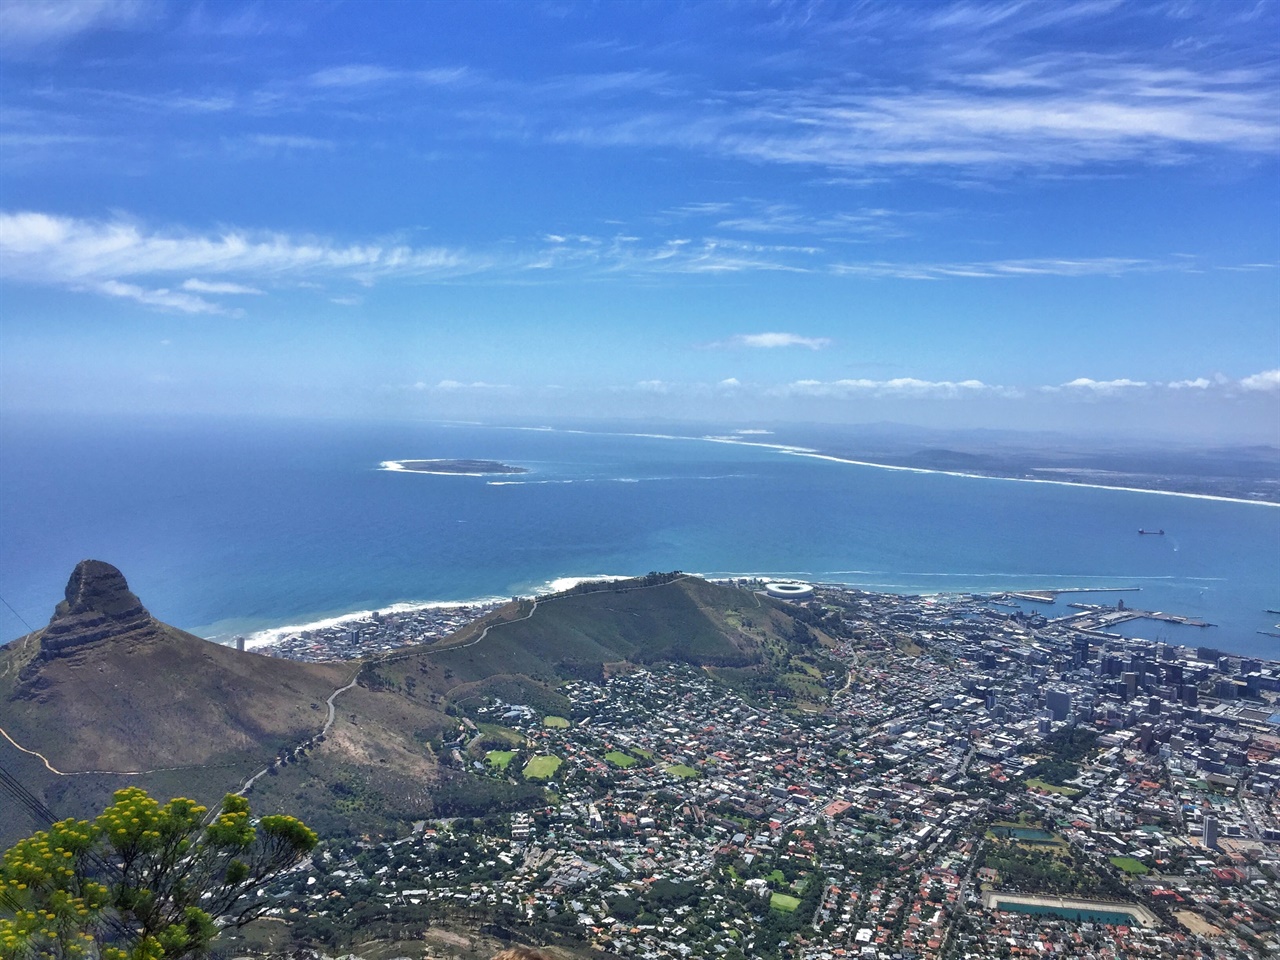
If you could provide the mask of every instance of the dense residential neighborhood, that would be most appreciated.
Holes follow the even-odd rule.
[[[736,683],[724,673],[677,664],[654,664],[564,684],[572,709],[566,718],[492,698],[459,717],[456,739],[439,750],[452,764],[497,779],[546,785],[546,803],[531,810],[417,823],[406,837],[335,840],[278,886],[278,912],[320,947],[340,941],[360,923],[407,941],[436,926],[491,926],[519,939],[630,957],[946,958],[971,956],[1250,957],[1280,948],[1280,824],[1274,798],[1280,778],[1277,664],[1106,632],[1111,620],[1136,619],[1124,605],[1077,604],[1055,620],[1044,614],[1054,595],[899,597],[821,586],[803,602],[808,617],[831,637],[810,677],[778,677],[775,691]],[[789,695],[798,682],[826,689],[826,706]]]

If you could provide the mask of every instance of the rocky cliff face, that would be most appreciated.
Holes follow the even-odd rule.
[[[237,651],[194,636],[153,618],[113,565],[88,559],[77,565],[48,626],[0,648],[0,728],[25,750],[41,754],[56,772],[86,774],[75,781],[59,778],[58,808],[71,797],[108,799],[124,773],[148,783],[142,771],[155,771],[163,790],[175,789],[170,768],[213,766],[227,769],[193,774],[190,782],[218,797],[220,776],[230,788],[241,770],[259,770],[282,748],[314,738],[326,722],[325,699],[352,679],[353,664],[305,664]],[[0,837],[4,836],[7,811],[0,800]],[[24,759],[26,769],[39,771],[44,766]],[[425,722],[414,719],[408,729],[424,728]]]
[[[129,588],[123,574],[112,565],[98,560],[85,560],[77,564],[66,586],[65,599],[58,604],[48,626],[41,633],[39,658],[46,661],[85,646],[117,639],[144,640],[159,636],[159,625]]]

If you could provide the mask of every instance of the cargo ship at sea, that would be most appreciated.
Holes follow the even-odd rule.
[[[1137,531],[1139,535],[1164,535],[1165,533],[1164,529],[1154,530],[1147,530],[1141,528]]]

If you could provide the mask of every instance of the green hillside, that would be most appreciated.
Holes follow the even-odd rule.
[[[684,576],[654,584],[643,579],[591,585],[562,595],[506,608],[489,621],[490,629],[480,643],[474,630],[459,642],[448,641],[402,653],[391,661],[369,666],[369,673],[386,686],[434,698],[437,705],[467,707],[487,696],[530,705],[544,713],[563,714],[569,704],[555,689],[567,679],[599,679],[609,670],[661,661],[682,662],[704,667],[746,692],[754,686],[800,702],[809,698],[805,691],[788,689],[781,679],[790,674],[807,675],[816,668],[801,661],[821,662],[821,643],[828,639],[809,630],[810,647],[794,642],[802,629],[784,603],[694,577]]]
[[[370,833],[427,816],[474,816],[546,802],[540,786],[479,776],[451,759],[462,717],[493,698],[530,705],[544,714],[570,717],[571,705],[559,688],[568,679],[593,679],[662,660],[699,665],[749,696],[790,701],[799,709],[824,697],[822,643],[830,641],[794,620],[787,604],[692,577],[672,574],[578,588],[566,594],[511,604],[447,639],[363,664],[304,664],[235,651],[178,631],[150,617],[113,567],[90,560],[78,567],[50,626],[0,651],[0,728],[45,761],[0,739],[0,760],[60,815],[81,815],[102,806],[113,790],[135,783],[163,796],[185,794],[209,804],[264,769],[251,788],[256,810],[296,812],[324,833]],[[330,696],[335,702],[334,721],[322,738]],[[7,831],[22,834],[31,824],[15,824]]]

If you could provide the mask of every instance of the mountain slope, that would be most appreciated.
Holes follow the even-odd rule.
[[[691,577],[651,583],[651,578],[585,587],[561,596],[509,605],[477,625],[435,644],[403,649],[387,660],[367,663],[354,690],[340,699],[336,722],[326,741],[254,786],[255,809],[297,812],[323,832],[372,833],[393,821],[445,815],[477,816],[542,802],[540,788],[473,775],[464,767],[436,765],[432,744],[447,758],[461,730],[459,718],[491,697],[527,704],[544,713],[570,716],[570,702],[558,689],[564,679],[598,676],[660,659],[699,664],[744,692],[754,689],[801,705],[810,691],[789,689],[785,680],[794,660],[821,658],[821,646],[794,643],[798,625],[787,604]]]
[[[136,784],[162,796],[188,795],[208,805],[265,769],[251,789],[256,811],[295,813],[326,833],[375,833],[394,823],[452,812],[468,816],[543,801],[541,788],[473,776],[465,767],[449,769],[437,763],[437,749],[452,755],[462,714],[493,696],[556,714],[569,710],[560,683],[666,659],[699,665],[744,690],[800,701],[825,697],[826,690],[787,689],[786,677],[795,660],[820,658],[819,640],[794,618],[787,604],[688,576],[658,575],[619,583],[586,585],[567,594],[509,605],[453,637],[362,664],[306,664],[235,651],[165,625],[149,614],[115,568],[97,560],[78,564],[49,625],[0,650],[0,727],[32,756],[0,737],[0,762],[61,816],[85,816],[102,807],[114,789]],[[0,841],[10,841],[29,827],[0,819]],[[322,739],[330,698],[338,689],[333,724]]]
[[[215,763],[246,751],[271,755],[279,746],[317,733],[326,719],[325,699],[351,675],[349,666],[307,665],[240,652],[193,636],[158,621],[139,602],[116,567],[92,559],[79,563],[48,626],[0,649],[0,726],[27,749],[39,752],[60,772],[137,771]]]

